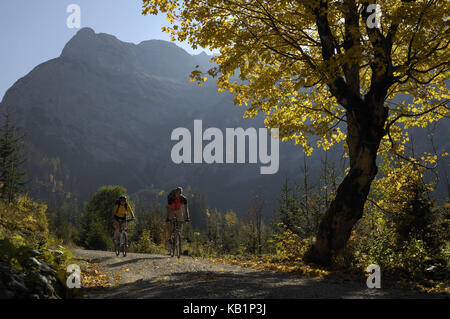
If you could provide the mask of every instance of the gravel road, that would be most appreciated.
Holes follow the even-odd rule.
[[[130,253],[125,257],[116,257],[113,252],[86,250],[72,250],[75,255],[86,258],[91,258],[93,262],[99,263],[99,269],[107,275],[112,286],[108,288],[96,288],[88,291],[85,298],[170,298],[185,299],[202,298],[278,298],[282,299],[293,298],[448,298],[448,295],[434,295],[415,291],[396,289],[368,289],[365,282],[354,282],[331,279],[301,278],[291,274],[275,271],[256,270],[235,265],[228,264],[214,263],[204,259],[183,256],[179,259],[163,255]]]

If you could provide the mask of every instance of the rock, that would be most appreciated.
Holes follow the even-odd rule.
[[[42,275],[40,275],[39,278],[45,285],[45,287],[52,295],[54,292],[54,288],[51,283],[49,279],[46,277]]]
[[[36,249],[32,250],[31,251],[32,256],[36,257],[37,256],[41,256],[42,254],[42,252],[40,250]]]
[[[0,283],[0,299],[7,298],[7,299],[11,298],[22,297],[26,296],[30,291],[25,284],[26,278],[24,273],[22,273],[11,267],[2,266],[1,278]]]
[[[57,255],[59,255],[59,256],[64,254],[63,251],[59,250],[48,250],[51,252]]]
[[[9,267],[5,265],[0,264],[0,285],[2,281],[3,282],[7,282],[8,280],[8,276],[11,274],[10,267]]]
[[[47,277],[36,271],[35,271],[30,274],[30,280],[35,284],[31,286],[36,286],[36,289],[34,289],[38,294],[42,296],[48,294],[53,294],[55,290],[51,283],[51,282]]]
[[[25,294],[29,292],[29,290],[24,283],[13,278],[12,279],[9,284],[11,289],[16,292],[20,294]]]
[[[434,271],[437,267],[434,265],[426,269],[426,271]]]
[[[58,281],[56,278],[56,270],[48,262],[32,257],[28,257],[22,265],[24,270],[19,270],[14,268],[8,264],[4,263],[0,263],[0,299],[22,298],[43,299],[51,298],[54,299],[61,299],[56,292]],[[31,254],[33,255],[37,255],[37,250]]]
[[[27,265],[33,267],[35,267],[39,269],[42,267],[42,263],[38,261],[35,257],[30,257],[27,261]]]
[[[0,283],[0,299],[10,299],[14,298],[14,294],[11,290],[7,289],[7,288],[1,280]]]
[[[52,275],[56,274],[56,270],[53,269],[48,263],[44,262],[42,262],[40,267],[39,269],[43,274]]]
[[[13,299],[15,296],[14,292],[7,289],[0,289],[0,299]]]
[[[27,261],[27,266],[36,268],[38,270],[44,274],[45,275],[52,275],[56,274],[56,272],[48,263],[44,261],[40,261],[34,257],[30,257]]]

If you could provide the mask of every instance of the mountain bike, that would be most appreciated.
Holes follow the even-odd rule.
[[[128,244],[127,231],[127,223],[133,220],[133,218],[129,219],[119,221],[119,231],[117,239],[114,243],[115,245],[115,250],[116,256],[120,256],[119,255],[121,251],[124,257],[125,257],[127,253]]]
[[[176,251],[177,258],[180,258],[181,252],[181,243],[182,241],[180,225],[184,223],[183,221],[178,221],[176,217],[176,215],[172,220],[171,218],[172,226],[172,230],[170,250],[171,257],[174,257]]]

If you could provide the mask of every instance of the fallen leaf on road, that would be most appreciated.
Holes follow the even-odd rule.
[[[98,270],[99,264],[95,263],[90,263],[92,264],[88,264],[82,275],[82,284],[83,286],[88,288],[95,287],[106,287],[110,286],[109,282],[106,275],[102,273]]]

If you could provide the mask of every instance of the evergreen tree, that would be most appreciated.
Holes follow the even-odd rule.
[[[26,181],[23,180],[26,175],[26,172],[22,170],[23,165],[25,162],[25,158],[23,152],[23,147],[24,135],[19,135],[19,129],[12,124],[8,113],[7,112],[3,114],[4,119],[2,127],[0,129],[0,197],[11,203],[18,195],[24,193],[26,189]]]
[[[395,228],[398,238],[397,238],[399,246],[414,239],[424,242],[427,248],[434,252],[439,251],[441,243],[436,233],[436,224],[438,217],[438,211],[435,207],[434,201],[430,197],[430,189],[428,188],[421,175],[413,175],[417,178],[410,178],[406,184],[402,186],[401,190],[407,196],[395,197],[392,200],[393,204],[400,208],[393,216]]]
[[[300,209],[300,204],[298,199],[294,191],[290,188],[289,183],[289,179],[286,177],[282,187],[280,198],[277,199],[278,203],[276,210],[278,212],[281,223],[288,229],[294,233],[299,234],[300,232],[300,222],[298,213]]]
[[[251,253],[256,253],[260,256],[262,252],[263,240],[263,217],[262,213],[264,202],[262,198],[257,195],[252,197],[250,201],[250,205],[249,209],[246,214],[247,223],[249,231],[250,239],[250,244],[248,248]]]

